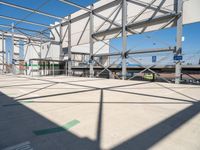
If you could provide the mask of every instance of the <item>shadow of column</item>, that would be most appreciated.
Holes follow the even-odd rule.
[[[1,97],[0,100],[0,150],[23,142],[29,141],[33,149],[42,150],[79,150],[77,149],[86,150],[95,150],[98,146],[96,142],[91,140],[87,138],[81,138],[67,130],[60,132],[38,136],[38,135],[34,134],[34,131],[51,128],[60,128],[60,126],[50,120],[28,108],[24,105],[17,102],[19,105],[15,105],[11,107],[6,107],[6,104],[14,103],[14,99],[0,92]],[[71,120],[66,120],[67,122]]]

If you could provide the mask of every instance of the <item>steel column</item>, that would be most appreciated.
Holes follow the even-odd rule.
[[[11,58],[12,69],[12,73],[15,74],[15,67],[13,59],[14,61],[14,23],[12,23],[12,34],[11,43],[12,57],[11,56],[12,60]]]
[[[182,55],[182,37],[183,21],[182,15],[183,5],[183,0],[177,0],[177,8],[176,6],[177,13],[181,14],[180,15],[178,19],[177,20],[177,31],[176,35],[177,33],[176,38],[176,54],[174,55]],[[181,62],[179,59],[176,63],[175,68],[175,82],[176,84],[180,84],[181,76]]]
[[[124,0],[122,2],[122,79],[125,80],[126,78],[126,72],[127,74],[126,65],[126,59],[127,43],[127,33],[126,29],[127,19],[127,2],[128,1]]]
[[[61,61],[62,59],[65,59],[63,58],[63,40],[62,40],[63,30],[62,30],[62,24],[60,24],[60,26],[59,26],[59,33],[58,36],[59,36],[60,55],[59,57]],[[66,68],[67,64],[65,65],[65,75],[67,75],[67,67]],[[67,62],[66,63],[67,63]]]
[[[33,61],[31,59],[30,63],[31,61],[31,75],[33,78]]]
[[[93,54],[94,44],[94,40],[92,36],[94,31],[94,18],[93,13],[91,10],[90,15],[90,58],[89,62],[90,66],[90,77],[93,77],[94,76],[93,61]],[[91,5],[91,9],[92,11],[93,9],[93,5]]]
[[[42,58],[42,52],[41,54],[42,50],[42,39],[41,37],[40,50],[39,57],[41,61]],[[41,70],[41,62],[40,60],[38,65],[39,67],[39,76],[41,76],[42,75]]]
[[[72,68],[71,53],[71,22],[69,22],[68,27],[68,76],[71,76],[72,74],[72,69],[70,68]],[[71,19],[71,15],[69,15],[68,19],[70,20]]]
[[[5,57],[4,59],[5,54],[4,43],[4,34],[2,34],[2,69],[4,73],[4,67],[5,63],[4,65],[5,60],[4,62]]]

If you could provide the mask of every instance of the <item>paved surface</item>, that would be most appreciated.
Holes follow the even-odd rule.
[[[139,81],[129,81],[67,77],[62,76],[54,77],[29,78],[21,76],[8,76],[0,75],[0,149],[19,149],[50,150],[98,150],[102,149],[123,150],[144,150],[148,149],[159,150],[200,150],[200,144],[200,86],[184,85],[178,85],[163,83],[155,83]]]

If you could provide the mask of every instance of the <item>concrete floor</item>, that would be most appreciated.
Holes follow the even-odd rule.
[[[55,77],[51,77],[29,78],[21,76],[10,76],[0,75],[0,149],[8,148],[6,150],[21,149],[48,150],[112,150],[144,150],[148,149],[159,150],[200,150],[200,86],[186,85],[179,85],[164,83],[155,83],[140,81],[129,81],[68,77],[63,76]],[[38,130],[44,134],[36,134]],[[67,122],[68,128],[64,127]],[[77,123],[73,124],[74,120]]]

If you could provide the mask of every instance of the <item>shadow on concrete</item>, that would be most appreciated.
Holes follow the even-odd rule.
[[[119,102],[120,101],[115,102],[111,101],[113,102],[105,101],[107,102],[102,102],[104,104],[124,104],[124,105],[128,104],[132,105],[131,104],[135,105],[138,104],[156,105],[157,103],[157,105],[164,104],[170,104],[168,105],[173,104],[191,104],[188,102],[121,102],[123,101]],[[29,103],[34,103],[38,104],[36,103],[41,104],[39,103],[44,104],[46,103],[51,104],[60,104],[58,103],[63,104],[61,103],[66,104],[99,104],[100,102],[86,101],[82,102],[84,101],[66,101],[68,102],[62,101],[45,101],[41,100],[39,101],[32,101]],[[9,104],[8,103],[8,107],[10,104],[10,107],[13,103]]]
[[[96,137],[96,141],[98,145],[99,149],[101,147],[102,133],[102,127],[103,121],[102,123],[103,119],[103,100],[104,102],[103,90],[100,90],[100,99],[99,104],[98,119],[97,126]]]
[[[130,94],[142,96],[148,97],[159,98],[165,99],[178,101],[185,102],[193,103],[195,102],[190,100],[184,99],[176,98],[164,96],[160,96],[148,94],[141,93],[137,92],[131,92],[118,90],[108,89],[106,90],[110,91],[117,92],[121,93]]]
[[[105,90],[145,96],[157,98],[161,98],[179,101],[174,103],[191,103],[191,106],[185,109],[162,121],[150,128],[127,140],[123,142],[112,148],[112,150],[145,150],[150,148],[190,120],[200,112],[200,102],[196,102],[188,100],[151,95],[141,93],[127,92],[116,90],[112,90],[112,88],[117,88],[113,86],[114,87],[102,88],[95,88],[87,90],[71,92],[55,94],[43,96],[33,97],[29,99],[36,99],[40,98],[57,96],[69,94],[73,94],[98,90],[100,91],[100,97],[99,102],[64,102],[67,103],[99,103],[97,118],[96,139],[92,140],[87,138],[82,138],[72,133],[68,130],[64,132],[59,132],[51,134],[40,136],[35,135],[33,131],[49,128],[55,128],[60,127],[55,123],[34,111],[28,108],[24,105],[9,97],[2,93],[0,93],[1,97],[0,104],[0,149],[21,143],[26,141],[30,141],[32,147],[37,150],[91,150],[101,150],[102,132],[103,110],[104,104],[114,103],[123,104],[135,104],[140,103],[147,104],[151,104],[151,102],[104,102],[104,92]],[[7,104],[19,103],[20,107],[5,107]],[[128,85],[116,86],[119,87],[123,87],[137,85],[139,84],[131,84],[133,85]],[[41,101],[32,101],[38,103],[44,103]],[[17,99],[20,100],[28,100],[27,99]],[[83,86],[81,85],[75,85],[78,86]]]
[[[24,98],[17,99],[17,101],[28,100],[37,99],[44,98],[53,97],[65,95],[76,94],[81,93],[95,91],[99,89],[89,89],[87,90],[76,91],[70,92],[66,92],[55,94],[46,95],[40,96],[36,96],[32,97]]]
[[[158,85],[173,92],[177,93],[179,95],[183,96],[192,100],[198,101],[198,100],[192,97],[182,93],[171,88],[170,88],[158,83],[155,83]]]
[[[38,89],[38,88],[35,90],[29,92],[16,97],[14,98],[18,98],[29,95],[30,94],[36,93],[37,92],[48,88],[57,84],[55,83],[48,85],[44,87]]]
[[[187,108],[162,121],[150,128],[127,140],[113,148],[112,150],[145,150],[149,149],[157,143],[173,132],[179,128],[184,124],[190,120],[197,115],[200,111],[200,102],[195,102],[195,103]]]
[[[12,88],[13,87],[15,88],[18,87],[16,88],[20,87],[20,88],[24,86],[29,86],[40,85],[51,84],[49,83],[41,83],[37,84],[17,84],[4,86],[0,86],[1,90],[3,88]],[[7,82],[11,82],[13,81],[9,81]]]
[[[30,142],[32,147],[36,150],[80,150],[78,149],[87,150],[96,150],[100,149],[99,146],[96,141],[93,141],[87,138],[81,138],[74,134],[69,131],[61,132],[39,136],[35,135],[33,131],[35,131],[48,128],[56,128],[61,126],[58,126],[58,125],[30,109],[23,105],[19,107],[3,107],[3,105],[11,103],[15,100],[1,93],[3,96],[1,97],[0,104],[0,149],[2,149],[21,143],[28,141]],[[79,118],[74,118],[77,119]],[[70,121],[72,120],[67,120]]]

